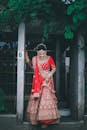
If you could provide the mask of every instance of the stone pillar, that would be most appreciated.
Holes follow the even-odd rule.
[[[25,37],[25,24],[24,23],[20,23],[18,31],[18,45],[17,60],[17,118],[19,122],[22,122],[23,118],[23,114],[24,104],[24,51]]]
[[[80,35],[79,33],[78,38],[75,43],[74,42],[71,48],[70,66],[70,98],[71,110],[73,118],[77,120],[82,120],[84,113],[84,91],[85,85],[84,81],[85,79],[84,75],[85,63],[84,45],[84,40],[81,34]]]
[[[85,103],[84,99],[85,93],[84,94],[85,90],[85,73],[84,75],[85,71],[85,55],[84,44],[84,40],[82,36],[80,35],[78,35],[78,119],[81,119],[83,117],[84,113],[84,101]]]

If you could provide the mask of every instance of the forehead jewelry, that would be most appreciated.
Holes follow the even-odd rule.
[[[47,49],[46,45],[42,43],[41,43],[37,45],[36,49],[38,49],[39,46],[42,46]]]

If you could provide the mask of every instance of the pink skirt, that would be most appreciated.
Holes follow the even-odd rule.
[[[55,91],[46,86],[44,86],[41,94],[40,98],[37,98],[35,99],[32,94],[30,95],[28,104],[27,109],[27,116],[29,121],[33,124],[37,124],[38,121],[42,123],[46,123],[45,124],[53,122],[59,119],[60,119],[60,114],[59,114],[57,105],[58,103],[57,99],[55,95]]]

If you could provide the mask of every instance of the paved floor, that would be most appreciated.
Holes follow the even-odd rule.
[[[0,130],[43,130],[41,129],[48,130],[86,130],[87,128],[87,117],[84,118],[84,121],[71,121],[65,120],[67,121],[61,121],[60,124],[54,124],[50,125],[46,128],[41,128],[41,126],[40,125],[33,127],[31,127],[30,123],[26,122],[22,123],[23,124],[18,124],[17,120],[15,119],[17,118],[11,117],[0,117]]]

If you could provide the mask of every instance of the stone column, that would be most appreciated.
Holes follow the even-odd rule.
[[[18,45],[17,60],[17,118],[19,122],[22,122],[23,118],[24,103],[24,51],[25,37],[25,24],[24,23],[20,23],[18,31]]]
[[[84,40],[82,36],[80,35],[78,35],[78,119],[82,119],[82,118],[84,114],[84,101],[85,103],[84,99],[85,93],[84,94],[85,90],[85,73],[84,75],[85,71],[85,55],[84,44]]]
[[[60,86],[60,48],[59,41],[57,41],[56,46],[56,92],[59,100],[59,96]]]
[[[82,120],[84,113],[84,91],[85,85],[84,81],[85,79],[84,75],[85,63],[84,45],[84,39],[80,33],[78,36],[78,38],[75,43],[74,42],[71,48],[70,66],[70,98],[71,110],[73,118],[77,120]]]

